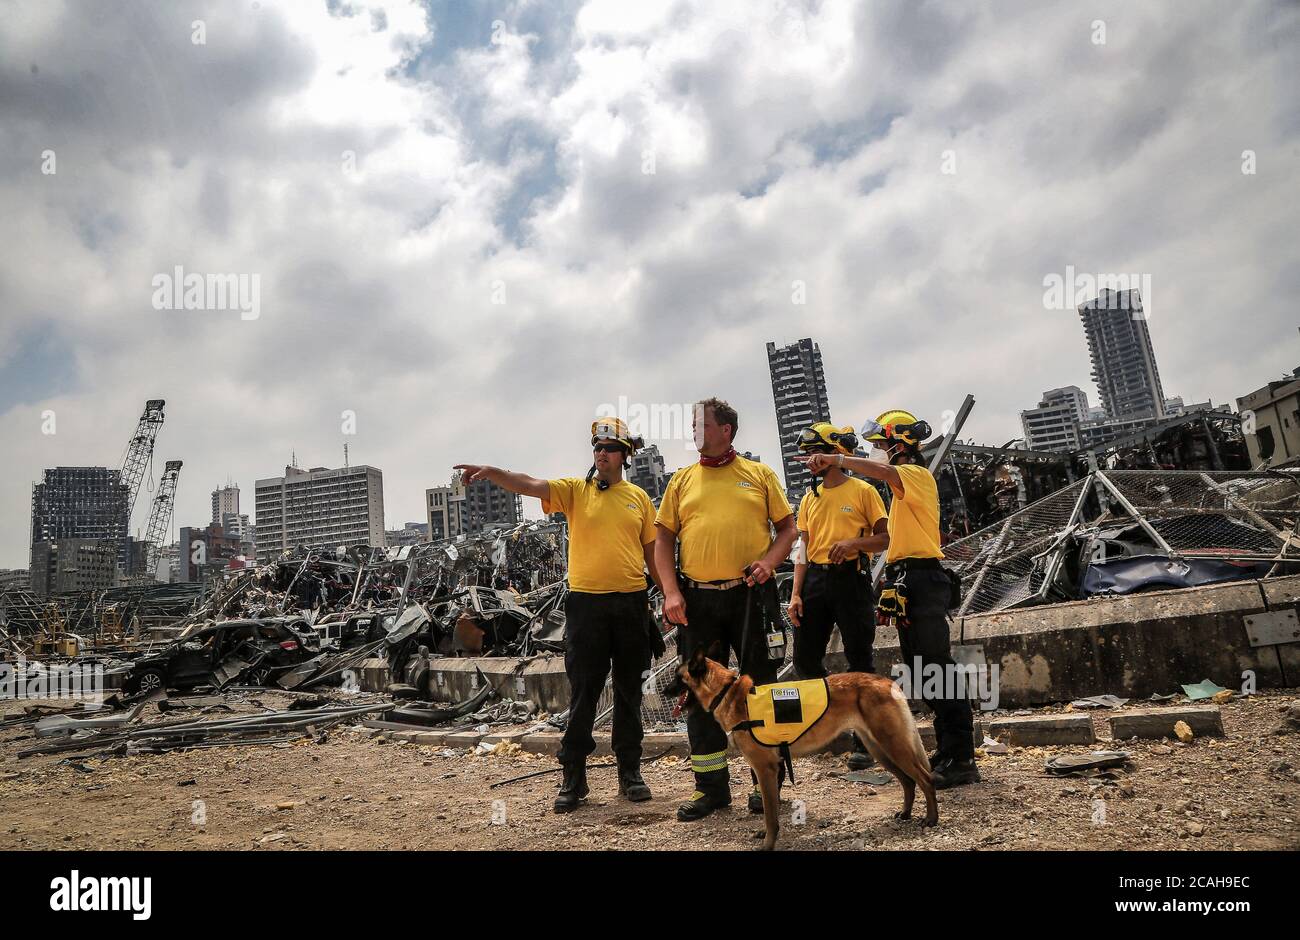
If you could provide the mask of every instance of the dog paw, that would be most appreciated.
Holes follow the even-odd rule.
[[[938,822],[937,818],[932,819],[926,818],[921,821],[921,826],[924,828],[930,828],[937,827]]]
[[[897,820],[907,820],[912,818],[911,812],[899,811],[893,814],[893,818]]]

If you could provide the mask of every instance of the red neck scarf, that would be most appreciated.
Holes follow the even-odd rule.
[[[724,454],[717,457],[709,457],[701,455],[699,462],[703,466],[715,468],[724,466],[730,463],[737,457],[737,453],[734,447],[730,447]]]

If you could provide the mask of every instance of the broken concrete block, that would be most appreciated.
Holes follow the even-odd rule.
[[[540,754],[557,755],[562,739],[562,732],[534,732],[524,736],[520,741],[525,752]]]
[[[1029,746],[1075,744],[1091,744],[1096,740],[1091,717],[1085,714],[1051,714],[997,719],[991,722],[989,732],[990,736],[1004,743],[1016,746]]]
[[[1134,737],[1150,739],[1176,737],[1175,725],[1181,721],[1186,723],[1195,736],[1224,734],[1220,708],[1216,706],[1186,706],[1134,710],[1114,715],[1108,718],[1112,736],[1117,741]]]
[[[917,721],[917,729],[924,747],[928,751],[934,751],[937,747],[937,741],[932,722],[928,721],[921,722]],[[982,745],[984,733],[983,723],[976,720],[973,724],[973,743],[977,747]]]
[[[447,733],[439,731],[422,731],[414,733],[410,740],[417,744],[423,745],[440,746],[445,746]]]
[[[455,733],[446,735],[444,742],[445,746],[456,748],[472,748],[476,746],[482,738],[482,734],[472,731]]]

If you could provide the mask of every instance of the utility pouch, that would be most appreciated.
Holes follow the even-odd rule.
[[[961,575],[954,570],[945,568],[943,570],[949,581],[950,589],[949,600],[947,606],[948,611],[956,609],[961,605],[963,592]]]

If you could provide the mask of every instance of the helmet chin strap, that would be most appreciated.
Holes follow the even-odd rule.
[[[603,491],[608,489],[610,485],[608,481],[602,478],[596,478],[596,483],[598,490]],[[585,482],[590,483],[598,471],[594,463],[586,474]]]

